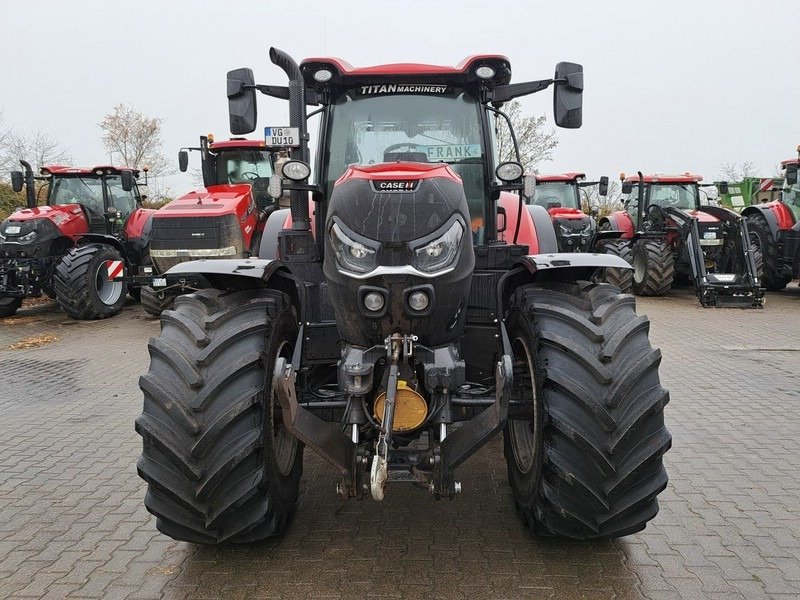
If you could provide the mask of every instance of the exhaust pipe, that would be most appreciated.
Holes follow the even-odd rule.
[[[34,186],[34,175],[30,164],[27,161],[21,160],[19,161],[24,170],[24,176],[26,196],[26,204],[29,209],[34,209],[37,205],[36,196]]]
[[[289,112],[290,126],[299,128],[301,146],[292,150],[290,154],[292,159],[300,160],[309,163],[307,137],[305,86],[301,72],[296,62],[286,53],[272,46],[269,51],[269,57],[271,62],[283,70],[289,79]],[[310,230],[310,223],[306,193],[294,190],[290,192],[290,208],[293,222],[292,229],[303,231]]]

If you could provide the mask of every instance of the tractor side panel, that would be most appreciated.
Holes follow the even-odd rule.
[[[623,232],[621,236],[624,239],[629,239],[633,237],[635,230],[635,225],[629,213],[622,211],[616,211],[605,217],[601,223],[601,227],[603,222],[608,222],[611,230],[619,231]]]
[[[275,260],[278,256],[278,235],[280,231],[290,226],[290,209],[281,209],[270,214],[264,226],[264,230],[262,236],[258,256],[261,259]]]
[[[498,234],[499,239],[503,240],[510,244],[514,241],[514,236],[517,226],[517,218],[519,211],[519,197],[513,194],[503,191],[497,204],[505,210],[506,226],[504,231]],[[528,205],[523,205],[521,213],[521,218],[516,243],[520,245],[528,245],[530,253],[539,253],[539,242],[535,225]]]
[[[760,214],[764,217],[768,224],[773,238],[777,240],[780,230],[780,222],[778,218],[778,213],[772,209],[771,204],[778,204],[777,202],[758,205],[753,205],[742,211],[742,216],[746,218],[751,215]],[[790,223],[788,227],[792,227]]]
[[[141,238],[149,235],[152,224],[151,218],[156,211],[155,209],[150,209],[138,208],[131,214],[126,223],[124,231],[127,239]]]

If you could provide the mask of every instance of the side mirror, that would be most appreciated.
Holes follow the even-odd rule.
[[[623,194],[630,194],[633,190],[633,183],[631,182],[623,182],[622,185],[621,190]]]
[[[132,171],[121,171],[121,179],[122,187],[123,191],[128,192],[132,190],[134,185],[134,177]]]
[[[24,174],[20,171],[12,171],[11,176],[12,188],[14,192],[18,193],[22,191],[24,187]]]
[[[725,195],[729,193],[729,188],[727,180],[722,182],[717,183],[718,190],[720,195]]]
[[[499,206],[497,208],[497,232],[500,233],[504,232],[507,228],[507,219],[505,207]],[[502,226],[501,223],[501,215],[502,217]]]
[[[795,185],[798,181],[798,163],[792,164],[786,164],[786,175],[785,180],[788,185]]]
[[[607,196],[608,193],[609,179],[607,176],[602,176],[599,181],[598,190],[598,194],[603,197]]]
[[[188,152],[184,150],[180,150],[178,153],[178,158],[179,168],[180,172],[186,172],[188,168]]]
[[[227,94],[229,106],[229,114],[230,130],[232,134],[237,135],[249,134],[255,130],[257,121],[257,107],[254,75],[251,68],[241,68],[227,72]]]
[[[583,67],[579,64],[566,62],[561,62],[557,64],[555,72],[554,113],[556,125],[565,128],[581,128],[582,122]]]

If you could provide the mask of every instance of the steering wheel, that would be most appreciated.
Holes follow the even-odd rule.
[[[659,223],[665,220],[663,211],[661,206],[657,204],[653,203],[646,207],[645,216],[647,219],[654,223]]]
[[[403,151],[415,152],[417,148],[417,145],[412,143],[406,142],[401,143],[393,144],[384,149],[384,153],[388,153],[397,151],[401,149],[406,149]]]
[[[239,175],[243,178],[251,181],[260,177],[258,173],[250,171],[248,172],[243,172]]]

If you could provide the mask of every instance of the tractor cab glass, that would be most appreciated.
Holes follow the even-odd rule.
[[[254,150],[236,149],[222,151],[217,155],[216,164],[216,182],[221,185],[232,184],[251,183],[254,179],[268,178],[274,173],[270,153],[262,150]]]
[[[135,187],[128,191],[123,190],[122,177],[114,175],[105,177],[107,188],[109,207],[114,207],[122,216],[125,220],[137,208],[137,204],[135,192]]]
[[[95,177],[67,176],[58,176],[53,178],[48,201],[49,205],[80,204],[96,215],[103,215],[104,211],[102,183],[102,179]]]
[[[327,139],[331,141],[322,160],[328,167],[324,176],[328,191],[350,165],[368,165],[387,162],[447,163],[462,180],[472,219],[482,223],[485,188],[485,154],[482,141],[479,105],[472,97],[459,89],[438,95],[403,94],[361,95],[363,88],[357,88],[343,93],[332,106]]]
[[[529,203],[541,206],[546,209],[559,208],[567,208],[580,209],[580,204],[577,187],[574,183],[550,182],[542,182],[537,184],[533,198]]]
[[[649,184],[647,196],[647,205],[655,204],[663,208],[671,207],[690,210],[695,209],[699,201],[698,196],[698,186],[695,184]]]
[[[789,187],[784,188],[782,195],[784,203],[789,207],[793,214],[796,222],[800,220],[800,182],[798,182]]]

